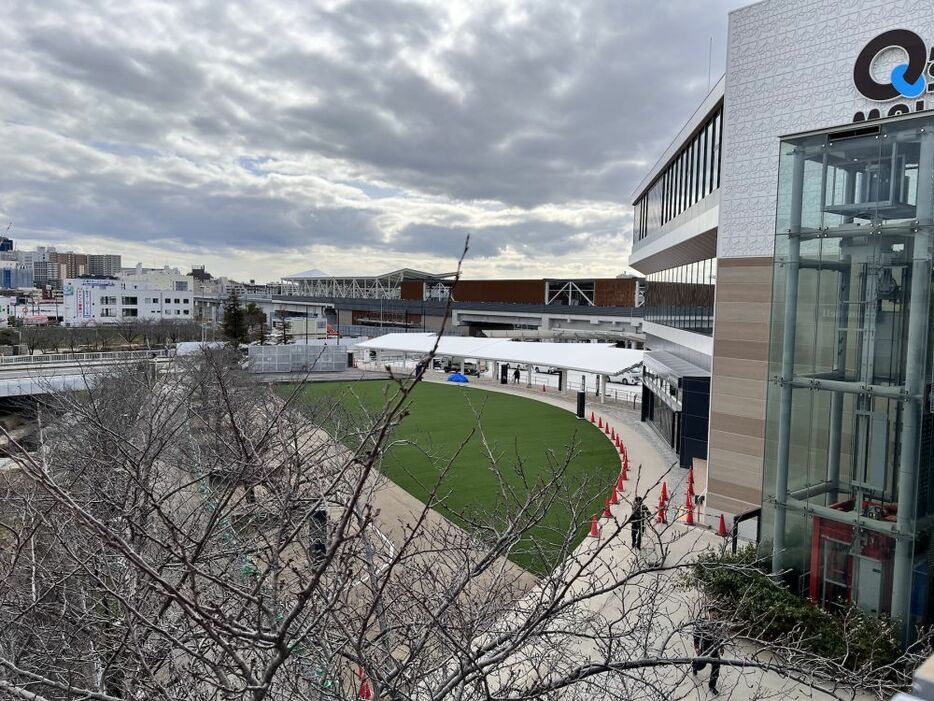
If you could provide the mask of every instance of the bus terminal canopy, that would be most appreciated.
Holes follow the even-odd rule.
[[[613,376],[634,368],[642,363],[644,351],[618,348],[609,344],[577,343],[524,342],[489,338],[442,336],[440,342],[434,333],[391,333],[358,344],[356,348],[419,354],[428,354],[438,340],[436,356],[444,356],[542,366]]]

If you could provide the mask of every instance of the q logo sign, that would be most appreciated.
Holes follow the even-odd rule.
[[[873,101],[883,102],[897,99],[914,100],[921,97],[929,90],[934,90],[934,81],[928,80],[929,54],[924,41],[911,30],[897,29],[882,33],[867,43],[858,56],[854,65],[853,73],[854,83],[860,94]],[[879,82],[873,74],[873,66],[880,54],[889,49],[899,49],[908,61],[903,60],[892,67],[886,80]],[[899,103],[889,108],[886,117],[924,109],[924,102],[919,100],[913,105]],[[882,117],[881,109],[871,109],[867,113],[857,112],[853,121],[861,121]]]

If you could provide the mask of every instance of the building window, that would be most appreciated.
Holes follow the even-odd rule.
[[[115,310],[110,308],[103,308],[101,311],[100,316],[104,318],[115,318],[116,316]]]
[[[103,305],[117,305],[117,298],[114,296],[102,296],[100,299],[100,303]]]
[[[722,132],[722,105],[705,121],[634,204],[634,239],[638,241],[652,234],[697,202],[718,189],[719,185]]]
[[[705,335],[712,335],[714,298],[716,275],[716,259],[708,259],[647,275],[645,305],[645,320]]]
[[[122,299],[122,305],[137,305],[138,301],[138,297],[131,297],[124,296]],[[126,314],[123,315],[126,316]]]
[[[126,318],[129,317],[138,317],[138,310],[135,308],[123,308],[122,311],[122,317]]]

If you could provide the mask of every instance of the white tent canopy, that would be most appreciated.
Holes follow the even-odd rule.
[[[642,363],[644,351],[618,348],[609,344],[577,343],[521,342],[502,339],[442,336],[435,355],[551,367],[610,376],[620,374]],[[392,333],[358,344],[357,348],[421,354],[428,354],[438,339],[434,333]]]

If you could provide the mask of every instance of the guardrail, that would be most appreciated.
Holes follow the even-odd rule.
[[[122,351],[103,352],[71,353],[32,355],[6,356],[0,357],[0,366],[24,366],[57,363],[72,363],[76,364],[111,361],[122,361],[143,359],[164,358],[169,357],[169,349],[160,349],[156,350]]]

